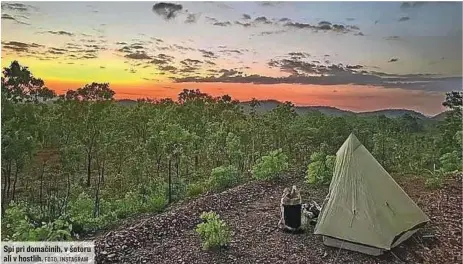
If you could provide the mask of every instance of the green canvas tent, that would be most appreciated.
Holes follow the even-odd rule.
[[[410,237],[421,227],[430,220],[426,215],[413,201],[361,143],[354,134],[351,134],[337,152],[335,171],[329,189],[329,193],[324,202],[315,230],[315,234],[323,235],[323,240],[325,245],[357,251],[372,255],[380,255],[386,250],[393,248]]]

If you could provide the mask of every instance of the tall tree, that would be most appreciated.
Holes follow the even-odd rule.
[[[90,101],[105,101],[114,99],[115,92],[110,88],[109,83],[96,83],[94,82],[90,84],[87,84],[83,87],[79,88],[76,90],[68,90],[65,94],[60,97],[67,100]]]
[[[8,100],[11,100],[15,102],[38,102],[41,100],[45,101],[53,98],[56,96],[55,92],[44,86],[44,80],[37,78],[36,79],[28,68],[29,67],[21,66],[17,61],[13,61],[10,66],[3,69],[3,74],[1,81],[2,97],[4,97]]]
[[[453,91],[446,94],[446,98],[442,105],[449,109],[448,113],[444,121],[440,123],[440,127],[442,138],[440,146],[441,154],[450,153],[448,152],[457,151],[461,154],[461,150],[458,144],[454,144],[459,141],[458,136],[460,138],[462,134],[458,132],[463,130],[462,124],[463,110],[463,92],[459,91]]]

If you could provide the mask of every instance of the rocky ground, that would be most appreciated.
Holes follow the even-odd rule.
[[[441,190],[425,190],[423,179],[414,177],[401,177],[397,180],[409,195],[431,218],[431,222],[422,230],[390,252],[378,257],[374,257],[354,252],[324,246],[321,237],[313,235],[312,230],[302,234],[292,234],[283,232],[277,229],[280,213],[279,202],[283,189],[292,185],[305,186],[302,193],[304,202],[314,200],[321,204],[327,192],[327,187],[307,187],[299,178],[289,177],[282,181],[274,183],[253,182],[242,185],[218,194],[208,194],[190,201],[185,201],[173,205],[162,214],[149,215],[128,221],[120,227],[100,235],[96,239],[97,263],[241,263],[377,263],[462,263],[462,175],[457,175],[447,178]],[[228,248],[217,251],[204,251],[201,247],[201,242],[194,229],[201,221],[199,217],[202,211],[216,211],[229,225],[233,231],[231,243]]]

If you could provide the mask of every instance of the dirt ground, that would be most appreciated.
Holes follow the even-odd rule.
[[[155,215],[149,215],[128,221],[120,227],[100,235],[96,239],[97,263],[241,263],[392,263],[462,263],[462,175],[455,175],[445,180],[444,187],[439,190],[425,190],[423,178],[401,176],[397,181],[430,218],[431,222],[423,229],[393,250],[378,257],[369,256],[359,253],[324,246],[320,236],[313,235],[313,228],[302,234],[291,234],[280,231],[277,227],[280,215],[279,201],[284,188],[295,184],[303,188],[302,195],[304,202],[314,200],[321,204],[328,190],[328,187],[309,187],[301,181],[301,177],[289,177],[276,183],[253,182],[242,185],[218,194],[207,194],[193,200],[181,202],[173,205],[163,213]],[[217,251],[204,251],[201,247],[201,242],[194,229],[201,221],[199,217],[202,211],[216,211],[232,229],[232,240],[228,248]]]

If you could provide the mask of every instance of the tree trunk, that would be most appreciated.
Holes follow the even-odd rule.
[[[40,176],[40,183],[39,198],[39,202],[41,211],[42,213],[43,205],[42,207],[43,190],[43,179],[45,168],[45,161],[42,165],[42,170]]]
[[[157,175],[159,179],[160,174],[161,158],[163,157],[160,155],[158,155],[157,160]]]
[[[98,178],[96,187],[95,196],[94,208],[93,217],[95,218],[100,216],[100,195],[99,197],[100,192],[100,188],[102,181],[102,180],[104,177],[104,160],[101,165],[100,162],[97,161],[98,171]]]
[[[19,169],[16,161],[16,166],[15,175],[13,183],[12,195],[12,199],[14,202],[15,198],[16,184],[17,184],[18,176]]]
[[[250,166],[252,166],[253,165],[255,161],[255,156],[254,158],[255,152],[255,140],[253,136],[252,137],[252,149],[251,158],[251,162]]]
[[[87,157],[87,181],[86,183],[87,187],[90,187],[91,173],[91,162],[92,160],[91,153],[89,150]]]
[[[179,178],[180,178],[180,157],[177,157],[176,168],[176,177]]]
[[[105,179],[104,174],[105,170],[105,166],[103,162],[103,165],[101,175],[101,183],[104,184]]]
[[[68,199],[69,201],[70,193],[71,184],[70,177],[70,173],[67,173],[67,187],[66,194],[61,211],[65,214],[67,211]]]
[[[11,159],[8,163],[6,170],[2,168],[2,170],[6,172],[2,194],[1,207],[1,214],[3,215],[6,209],[8,203],[7,201],[8,199],[8,195],[6,191],[8,187],[9,178],[11,177],[11,161],[12,163]]]
[[[9,193],[10,194],[11,178],[12,163],[11,165],[12,162],[10,162],[9,167],[9,174],[7,180],[7,190],[6,188],[7,201],[8,201],[10,197]]]
[[[171,177],[171,160],[169,157],[168,166],[168,203],[170,204],[172,201],[172,188],[171,184],[172,186]]]
[[[194,164],[194,171],[196,172],[198,171],[199,161],[198,150],[198,146],[196,142],[195,143],[195,151],[194,149],[195,156],[194,161],[195,159]]]

